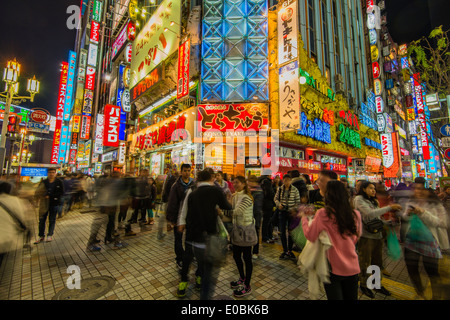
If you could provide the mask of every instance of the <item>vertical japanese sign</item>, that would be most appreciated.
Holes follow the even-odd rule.
[[[83,139],[90,139],[90,128],[91,116],[82,115],[81,126],[81,131],[80,138]]]
[[[100,32],[99,34],[100,28],[100,23],[93,20],[91,23],[91,28],[90,39],[92,43],[98,44],[99,40]]]
[[[282,8],[278,11],[278,64],[281,65],[294,59],[298,59],[298,17],[297,0],[293,1],[285,1]]]
[[[97,114],[96,130],[95,134],[94,153],[101,154],[103,153],[103,141],[104,121],[104,115],[102,114]]]
[[[118,160],[118,164],[121,165],[125,164],[126,152],[126,145],[124,141],[122,141],[120,142],[119,151]]]
[[[427,134],[427,130],[425,110],[423,100],[421,83],[420,82],[420,75],[421,74],[417,73],[413,75],[414,87],[415,98],[418,118],[420,129],[420,133],[422,148],[423,156],[424,160],[430,160],[431,158],[429,144]]]
[[[298,66],[298,61],[295,61],[279,69],[279,99],[280,121],[280,131],[283,132],[291,130],[300,130],[300,116],[301,112],[300,107],[299,75]]]
[[[104,118],[103,146],[115,147],[119,147],[119,138],[120,116],[121,109],[119,106],[109,105],[105,105]]]
[[[94,90],[95,82],[96,71],[95,68],[88,66],[86,70],[86,78],[85,89],[88,90]]]
[[[75,51],[70,51],[69,56],[69,64],[67,82],[67,86],[65,98],[64,112],[63,119],[65,121],[69,121],[72,107],[74,88],[74,82],[76,71],[76,59],[77,55]]]
[[[124,65],[120,65],[119,67],[118,84],[117,96],[116,101],[118,107],[119,105],[120,109],[120,121],[119,136],[119,140],[125,140],[126,120],[127,116],[126,111],[123,105],[123,96],[125,89],[125,85],[123,80],[124,78],[124,71],[126,67]]]
[[[98,0],[95,0],[93,3],[92,19],[98,22],[102,21],[101,20],[102,14],[102,1]]]
[[[398,141],[398,137],[396,132],[391,132],[393,133],[380,134],[382,149],[384,172],[383,174],[385,178],[394,178],[401,177],[400,155],[400,151]]]
[[[179,48],[178,65],[178,70],[177,91],[177,98],[179,99],[189,94],[189,77],[190,55],[190,41],[189,39],[182,44],[181,44]]]
[[[62,126],[61,132],[61,136],[59,152],[58,163],[65,163],[66,161],[66,152],[68,152],[69,148],[69,135],[70,135],[68,126]]]
[[[51,160],[51,164],[58,164],[59,151],[61,139],[61,133],[64,110],[66,91],[67,82],[67,78],[69,66],[67,62],[62,62],[62,69],[60,78],[60,82],[58,96],[57,112],[56,117],[56,121],[52,149]]]

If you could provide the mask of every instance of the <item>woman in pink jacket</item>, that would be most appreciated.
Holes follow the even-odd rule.
[[[342,182],[334,180],[330,180],[327,184],[325,196],[325,207],[317,211],[310,225],[307,212],[302,214],[302,225],[306,239],[312,242],[318,241],[319,236],[322,231],[326,231],[331,241],[332,245],[327,252],[327,258],[331,268],[330,273],[330,283],[324,285],[328,300],[357,300],[358,296],[358,276],[360,272],[358,257],[355,246],[362,232],[362,226],[360,213],[352,208],[347,190]]]

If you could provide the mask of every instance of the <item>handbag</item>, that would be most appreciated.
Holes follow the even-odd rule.
[[[205,260],[215,266],[220,266],[224,264],[226,260],[226,256],[228,249],[228,239],[229,235],[221,219],[219,217],[217,220],[217,224],[218,234],[206,235],[205,248]]]
[[[382,231],[384,226],[384,225],[383,221],[377,218],[367,222],[363,222],[363,227],[364,225],[365,230],[372,234],[376,234]]]
[[[233,245],[244,247],[257,245],[258,239],[256,231],[255,222],[255,218],[250,225],[245,226],[241,226],[236,223],[236,219],[233,219],[233,228],[231,234],[231,241]]]

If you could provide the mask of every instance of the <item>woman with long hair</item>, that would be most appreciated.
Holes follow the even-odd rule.
[[[358,294],[358,277],[360,270],[355,246],[362,232],[362,226],[360,213],[352,208],[349,195],[343,183],[336,180],[332,180],[327,183],[326,193],[324,199],[325,207],[317,211],[313,219],[310,224],[308,217],[309,212],[303,212],[302,217],[302,225],[306,239],[312,242],[318,241],[319,236],[322,231],[326,231],[333,245],[327,250],[327,258],[331,267],[330,274],[330,283],[324,283],[324,287],[327,295],[328,300],[357,300]],[[311,209],[310,213],[315,212]]]
[[[360,274],[360,286],[362,293],[371,298],[375,297],[374,293],[367,287],[367,282],[369,275],[366,271],[369,266],[374,265],[378,266],[382,271],[383,265],[382,251],[383,245],[383,224],[380,217],[390,211],[399,211],[403,208],[397,204],[392,204],[381,208],[376,197],[376,187],[374,183],[367,181],[362,181],[358,194],[354,200],[354,208],[360,212],[363,224],[363,231],[360,239],[358,245],[359,264],[362,272]],[[382,286],[375,290],[385,295],[390,295],[390,292]]]
[[[233,212],[232,210],[233,223],[242,226],[247,226],[253,223],[253,198],[245,177],[241,176],[237,176],[233,181],[233,185],[236,192],[233,196],[232,202]],[[251,293],[251,285],[250,285],[253,267],[252,258],[252,245],[248,246],[239,246],[234,243],[232,238],[233,250],[233,255],[240,277],[237,281],[231,281],[230,286],[234,290],[233,295],[236,297],[242,297]],[[244,269],[244,263],[245,265],[245,272]]]

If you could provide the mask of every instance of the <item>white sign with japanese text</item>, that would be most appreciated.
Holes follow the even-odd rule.
[[[292,130],[300,130],[300,96],[299,79],[298,62],[295,61],[279,69],[279,89],[280,121],[280,131],[282,132]]]
[[[283,3],[283,6],[278,12],[278,64],[281,65],[290,61],[298,58],[298,16],[297,1],[287,1]]]

